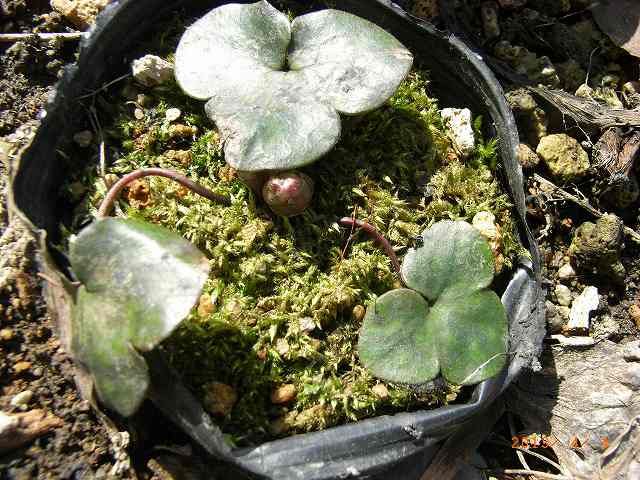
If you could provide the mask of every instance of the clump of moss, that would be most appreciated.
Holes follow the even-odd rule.
[[[119,201],[120,213],[166,226],[196,244],[210,259],[211,275],[206,285],[201,308],[196,308],[164,346],[172,362],[195,393],[203,399],[207,385],[217,381],[233,387],[238,399],[229,414],[216,420],[236,444],[253,444],[288,433],[309,431],[380,414],[444,404],[455,398],[457,390],[450,386],[423,392],[403,385],[381,384],[359,363],[355,346],[365,304],[399,284],[387,256],[361,233],[339,228],[337,218],[351,215],[369,222],[385,235],[402,255],[426,226],[444,217],[469,219],[480,210],[493,211],[512,245],[518,245],[509,217],[510,204],[492,173],[496,160],[495,143],[482,141],[469,164],[446,160],[450,147],[435,100],[427,95],[428,82],[425,72],[414,71],[384,107],[363,116],[344,119],[342,140],[326,157],[303,170],[317,183],[312,206],[300,216],[288,219],[274,216],[225,163],[218,133],[202,116],[202,105],[187,98],[174,83],[146,92],[150,98],[142,119],[134,118],[132,106],[120,100],[114,123],[105,130],[119,154],[102,177],[86,170],[71,182],[92,185],[75,212],[72,231],[92,216],[112,177],[143,167],[159,166],[182,171],[201,184],[232,199],[230,207],[212,203],[163,178],[149,178],[149,205],[136,207]],[[270,393],[279,385],[294,385],[296,396],[283,404],[273,404]],[[178,121],[166,120],[168,107],[182,110]],[[505,244],[505,258],[517,251]]]

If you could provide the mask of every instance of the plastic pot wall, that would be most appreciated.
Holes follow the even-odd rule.
[[[391,2],[384,0],[335,0],[335,7],[368,19],[388,30],[413,52],[417,62],[431,72],[433,94],[439,98],[442,106],[465,107],[485,117],[489,135],[498,137],[503,180],[514,203],[523,242],[530,251],[531,259],[522,259],[501,298],[510,318],[510,364],[501,374],[478,385],[468,403],[448,406],[433,410],[379,417],[322,431],[270,442],[254,448],[235,450],[226,447],[220,432],[213,426],[201,407],[176,378],[170,379],[188,401],[175,402],[182,410],[174,411],[165,404],[158,406],[209,453],[256,477],[275,479],[332,479],[337,478],[418,479],[445,438],[465,427],[466,422],[480,413],[497,398],[522,369],[536,362],[544,332],[543,301],[540,285],[540,267],[537,246],[526,223],[522,172],[516,158],[518,139],[515,123],[500,86],[481,58],[457,39],[411,17]],[[69,128],[79,111],[75,98],[94,90],[126,71],[132,59],[127,56],[141,40],[153,33],[158,19],[176,9],[183,9],[195,16],[226,2],[194,0],[122,0],[113,2],[101,15],[90,36],[82,42],[78,63],[67,70],[31,144],[22,154],[13,182],[13,205],[43,238],[56,238],[62,214],[56,207],[58,192],[65,175],[60,169],[54,153],[59,143],[70,134]],[[169,399],[176,392],[157,382],[154,396]],[[166,381],[170,373],[152,368],[152,375]],[[51,311],[61,308],[54,295],[48,295]],[[50,256],[44,241],[42,255],[50,269]],[[64,259],[60,259],[55,270],[64,271]]]

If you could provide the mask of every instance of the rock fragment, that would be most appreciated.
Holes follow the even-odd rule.
[[[372,392],[379,398],[383,400],[388,398],[389,394],[387,387],[383,384],[379,383],[372,387]]]
[[[559,179],[563,182],[572,182],[584,176],[590,167],[588,154],[584,150],[577,140],[565,134],[554,134],[543,137],[537,147],[536,152],[549,169],[555,178]]]
[[[435,17],[439,15],[439,7],[438,0],[415,0],[413,3],[413,7],[411,11],[412,14],[422,19],[426,20],[430,20]]]
[[[363,320],[366,313],[366,310],[364,306],[358,304],[353,308],[352,312],[353,316],[356,321],[361,321]]]
[[[168,108],[165,114],[165,117],[167,121],[172,122],[176,120],[181,116],[182,112],[177,108]]]
[[[624,283],[625,270],[620,260],[620,252],[622,248],[623,236],[623,223],[618,217],[612,214],[606,214],[595,223],[585,222],[576,229],[568,254],[573,257],[575,264],[578,268],[602,275],[620,284]]]
[[[537,154],[526,144],[520,143],[517,150],[517,157],[519,162],[523,169],[527,170],[535,168],[539,163],[540,160]]]
[[[213,300],[211,295],[205,293],[201,295],[199,301],[198,305],[197,310],[198,315],[203,318],[215,312],[216,308],[215,301]]]
[[[567,332],[587,334],[589,330],[589,321],[590,313],[598,308],[600,298],[597,287],[587,286],[583,291],[573,302],[571,306],[571,310],[569,316],[569,321],[566,328]]]
[[[595,340],[593,337],[585,336],[567,336],[560,334],[552,335],[551,338],[558,341],[562,345],[576,347],[589,347],[595,345]]]
[[[90,130],[86,130],[75,133],[73,136],[73,139],[76,144],[82,148],[88,147],[91,143],[93,139],[93,134]]]
[[[634,303],[629,307],[628,312],[631,319],[634,323],[636,327],[640,329],[640,306],[638,303]]]
[[[560,267],[558,271],[558,277],[561,281],[570,280],[576,277],[576,273],[571,264],[567,263]]]
[[[472,224],[489,243],[494,259],[494,265],[496,273],[499,273],[502,269],[504,265],[504,257],[502,253],[502,234],[499,226],[496,222],[495,217],[491,212],[485,211],[480,211],[472,218]]]
[[[297,393],[295,385],[291,384],[286,384],[280,386],[273,390],[271,396],[271,400],[273,404],[285,404],[290,402],[295,398]]]
[[[554,290],[558,304],[563,306],[567,306],[571,305],[572,296],[569,288],[561,284],[557,284]]]
[[[52,9],[59,13],[78,28],[83,30],[87,28],[95,22],[96,17],[101,10],[104,9],[110,0],[51,0],[50,3]]]
[[[501,32],[498,17],[498,4],[494,1],[484,1],[481,5],[480,11],[484,34],[487,39],[491,39],[499,37]]]
[[[627,361],[632,361],[636,362],[640,361],[640,340],[636,340],[625,344],[623,352],[623,358]]]
[[[238,398],[237,394],[233,388],[225,383],[217,382],[209,382],[205,387],[205,395],[203,400],[203,404],[206,410],[216,416],[224,417],[230,414]]]
[[[174,72],[174,66],[170,63],[159,57],[154,55],[145,55],[145,56],[135,60],[132,63],[132,73],[135,80],[145,86],[150,87],[156,86],[164,83],[173,78]]]
[[[452,141],[462,157],[465,158],[472,154],[475,147],[475,138],[472,125],[471,111],[469,109],[445,108],[440,111],[443,121],[447,125]]]
[[[514,114],[522,140],[533,147],[537,146],[541,138],[547,135],[547,120],[545,112],[539,107],[531,94],[527,91],[523,89],[517,89],[507,93],[506,98]]]
[[[30,390],[25,390],[13,396],[10,402],[10,405],[15,407],[22,408],[26,407],[31,401],[33,397],[33,392]]]

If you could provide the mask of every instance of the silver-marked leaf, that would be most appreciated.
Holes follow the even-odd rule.
[[[437,333],[438,356],[443,377],[452,383],[460,385],[474,384],[499,373],[505,365],[508,337],[508,324],[505,309],[495,292],[485,289],[472,292],[461,288],[445,290],[432,308],[427,321]]]
[[[225,159],[232,166],[242,171],[286,170],[305,165],[317,160],[335,145],[340,136],[340,121],[338,112],[353,114],[368,111],[380,106],[393,94],[408,73],[412,63],[412,55],[391,35],[371,22],[344,12],[327,10],[297,17],[292,26],[286,17],[264,1],[253,4],[229,4],[214,9],[187,29],[178,46],[175,63],[177,81],[187,94],[200,99],[210,99],[206,107],[207,114],[223,132]]]
[[[215,121],[225,142],[225,160],[233,167],[241,171],[288,170],[309,164],[332,149],[340,137],[341,122],[338,113],[328,104],[314,100],[306,91],[303,83],[299,81],[297,72],[270,72],[259,82],[248,81],[230,90],[221,90],[207,102],[205,109],[209,117]],[[243,101],[238,103],[237,95],[240,91]]]
[[[461,284],[471,291],[489,286],[493,278],[494,272],[494,262],[490,246],[477,230],[467,222],[459,221],[440,221],[422,233],[422,246],[409,250],[403,261],[401,272],[407,287],[417,290],[429,300],[434,301],[449,287]]]
[[[197,300],[208,275],[209,268],[207,259],[196,247],[176,234],[158,226],[132,219],[105,218],[95,222],[81,232],[70,244],[70,259],[73,270],[82,285],[79,289],[73,314],[74,323],[72,344],[75,357],[86,366],[93,375],[97,393],[105,404],[127,417],[136,411],[148,388],[148,376],[144,360],[138,352],[149,351],[168,336],[187,315]]]
[[[430,308],[422,296],[410,289],[398,289],[390,291],[379,297],[375,303],[367,309],[358,342],[358,349],[360,360],[375,376],[388,381],[416,384],[423,383],[434,378],[439,373],[439,364],[436,343],[436,333],[425,320]]]
[[[304,72],[306,84],[313,86],[316,93],[342,113],[347,114],[363,113],[379,107],[393,94],[411,69],[413,56],[397,39],[380,27],[367,20],[346,12],[328,9],[308,14],[295,18],[292,25],[292,39],[288,59],[289,69]]]
[[[175,73],[177,82],[188,95],[200,99],[208,99],[221,89],[233,87],[249,79],[261,78],[264,73],[283,69],[286,59],[286,53],[290,40],[291,26],[287,16],[280,12],[264,0],[253,4],[228,4],[215,8],[188,28],[181,39],[176,52]]]
[[[505,365],[508,342],[508,324],[505,309],[496,293],[487,289],[493,279],[493,261],[489,245],[472,226],[464,222],[441,221],[423,233],[423,245],[407,254],[402,265],[402,274],[409,289],[392,290],[383,295],[368,308],[360,333],[359,344],[360,358],[364,365],[380,378],[401,383],[423,383],[436,377],[439,371],[448,382],[460,385],[474,384],[499,373]],[[426,298],[433,303],[430,308]]]

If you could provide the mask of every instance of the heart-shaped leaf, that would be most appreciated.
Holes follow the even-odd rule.
[[[413,61],[412,55],[398,40],[383,29],[368,21],[352,14],[336,10],[323,10],[298,17],[292,22],[292,39],[288,59],[289,68],[293,71],[299,71],[303,74],[304,84],[313,88],[316,96],[331,104],[338,112],[351,115],[367,112],[379,107],[394,94],[399,85],[409,72]]]
[[[341,126],[339,115],[330,105],[315,100],[305,92],[301,82],[296,81],[293,72],[269,72],[259,84],[248,80],[242,86],[243,101],[239,103],[237,97],[238,89],[220,90],[207,103],[205,109],[209,117],[215,119],[218,128],[225,139],[225,159],[235,168],[241,171],[254,171],[258,165],[260,170],[288,170],[311,163],[332,148],[339,138]]]
[[[389,381],[417,384],[431,380],[440,372],[447,381],[461,385],[474,384],[499,373],[505,365],[508,328],[506,313],[498,296],[487,288],[493,279],[493,261],[490,247],[476,229],[466,222],[441,221],[423,232],[423,245],[407,253],[402,266],[402,275],[407,286],[413,289],[400,289],[387,292],[368,308],[360,334],[358,348],[361,361],[377,376]]]
[[[82,285],[79,289],[73,313],[72,347],[76,358],[86,366],[93,376],[97,392],[103,403],[127,417],[135,412],[144,398],[149,382],[147,365],[140,353],[150,350],[167,337],[186,316],[198,298],[209,271],[208,260],[196,247],[181,237],[161,227],[132,219],[105,218],[95,222],[80,233],[71,244],[70,259],[72,267]]]
[[[373,23],[343,11],[327,10],[300,16],[291,24],[287,18],[265,1],[247,5],[228,4],[214,9],[196,22],[184,34],[176,52],[176,79],[186,93],[200,99],[210,99],[206,107],[207,114],[217,125],[225,142],[225,160],[240,171],[286,170],[309,164],[330,150],[340,137],[339,113],[356,114],[377,108],[392,95],[412,67],[412,55],[394,37]]]

